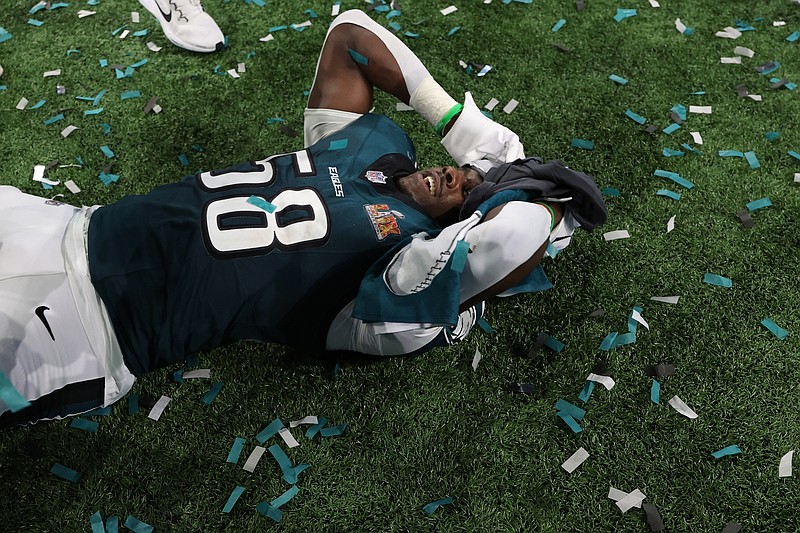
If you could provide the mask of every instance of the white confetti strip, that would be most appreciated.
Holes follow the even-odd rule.
[[[800,173],[795,173],[794,176],[794,182],[796,183],[800,183]]]
[[[77,127],[73,125],[69,125],[61,131],[61,134],[63,138],[65,138],[78,129]]]
[[[243,468],[246,471],[253,473],[259,461],[266,450],[267,449],[261,446],[256,446],[249,456],[244,465]]]
[[[568,458],[561,466],[565,470],[569,473],[571,473],[579,466],[589,457],[589,453],[582,447],[581,447]]]
[[[482,357],[482,355],[478,349],[476,347],[476,349],[472,362],[471,367],[472,365],[473,370],[476,370],[479,363]]]
[[[679,301],[680,296],[667,296],[663,297],[651,297],[650,300],[653,301],[670,304],[677,304]]]
[[[169,396],[162,395],[152,408],[147,416],[153,420],[158,421],[163,413],[167,405],[171,400]]]
[[[633,507],[641,507],[641,504],[646,497],[647,496],[637,488],[632,492],[627,495],[623,498],[616,502],[616,504],[620,510],[624,513],[631,509]]]
[[[649,0],[650,5],[654,8],[658,8],[660,7],[660,3],[656,0]]]
[[[81,10],[77,12],[78,18],[84,18],[93,15],[97,13],[94,11],[85,10]]]
[[[56,70],[47,71],[43,73],[43,77],[48,78],[46,77],[51,77],[60,76],[62,72],[61,69],[54,69]]]
[[[307,20],[307,21],[297,24],[293,24],[290,26],[294,29],[298,29],[312,26],[312,24],[311,20]]]
[[[454,4],[439,11],[445,16],[457,11],[457,8]]]
[[[294,438],[289,429],[285,427],[279,430],[279,434],[289,448],[299,447],[299,442]]]
[[[781,27],[786,25],[786,22],[784,21],[773,21],[772,25],[774,26],[772,27]]]
[[[681,414],[691,419],[696,419],[698,416],[693,410],[676,395],[669,400],[669,405],[673,407],[677,411]]]
[[[484,0],[484,2],[482,3],[487,4],[491,4],[492,0]]]
[[[238,63],[237,67],[237,71],[240,73],[245,73],[246,71],[246,67],[245,63]]]
[[[629,493],[620,490],[613,487],[609,488],[608,498],[614,500],[616,503],[629,495]],[[641,508],[642,501],[638,501],[638,502],[634,504],[634,507]]]
[[[712,112],[712,106],[696,106],[690,105],[689,108],[689,113],[704,114],[711,114]]]
[[[734,48],[734,54],[750,58],[754,57],[755,52],[751,49],[745,47],[739,46],[738,46]]]
[[[594,382],[599,383],[604,386],[607,390],[611,390],[615,386],[615,382],[612,377],[600,375],[594,373],[590,373],[585,380]]]
[[[793,458],[794,450],[791,450],[782,457],[779,464],[779,476],[780,478],[792,476],[792,462]]]
[[[147,48],[154,52],[159,52],[162,48],[155,44],[155,43],[151,41],[146,44]]]
[[[610,232],[604,233],[603,236],[606,241],[610,241],[622,239],[630,238],[630,233],[626,230],[616,230]]]
[[[731,39],[736,39],[738,38],[743,34],[735,28],[731,27],[727,27],[720,31],[716,32],[714,36]]]
[[[678,17],[675,21],[675,27],[680,33],[684,33],[684,32],[687,28],[688,27],[684,24],[682,22]]]
[[[645,327],[645,328],[649,330],[650,329],[648,324],[644,318],[642,316],[640,312],[635,309],[632,312],[632,319],[634,320]]]
[[[762,101],[762,97],[761,95],[753,94],[748,94],[747,97],[755,101]]]
[[[406,104],[402,102],[398,102],[396,105],[396,110],[400,112],[411,111],[415,110],[414,109],[413,107]]]
[[[130,34],[130,30],[125,29],[119,36],[119,39],[124,39]]]
[[[689,132],[692,137],[695,144],[701,145],[703,144],[703,140],[701,135],[700,132]]]
[[[26,106],[27,106],[29,102],[27,98],[23,97],[22,97],[16,106],[16,109],[20,110],[24,110]]]
[[[56,181],[50,180],[44,177],[45,169],[46,167],[43,165],[35,165],[33,173],[32,180],[43,183],[53,186],[58,185],[61,181]]]
[[[499,104],[499,100],[495,99],[497,98],[492,98],[484,107],[486,110],[491,111]]]
[[[339,14],[340,10],[340,4],[335,4],[332,6],[331,15],[332,16],[336,16]]]
[[[236,79],[240,78],[240,76],[238,72],[237,73],[235,69],[229,69],[227,72],[231,77]]]
[[[264,42],[268,42],[274,40],[274,37],[271,33],[266,36],[259,39],[259,41]]]
[[[720,63],[723,64],[742,64],[741,57],[737,56],[734,57],[721,57],[720,59]]]
[[[515,110],[519,103],[516,99],[512,99],[504,106],[503,111],[507,114],[509,114]]]
[[[152,111],[157,114],[161,112],[162,111],[162,107],[159,105],[157,104],[153,106]]]
[[[318,417],[315,415],[309,415],[299,420],[291,421],[290,425],[291,429],[300,425],[314,425],[318,424]]]
[[[131,12],[131,19],[132,23],[137,24],[140,22],[140,16],[138,12],[134,11],[135,12]]]
[[[667,233],[668,233],[674,230],[675,226],[675,222],[676,216],[674,215],[668,220],[667,225]]]
[[[196,370],[185,371],[183,374],[183,379],[190,379],[207,378],[211,378],[210,372],[212,371],[209,369],[194,369]]]
[[[64,184],[69,191],[74,194],[77,194],[81,192],[81,189],[77,186],[73,180],[69,180],[64,183]]]

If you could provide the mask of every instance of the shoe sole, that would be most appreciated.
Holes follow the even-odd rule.
[[[202,53],[212,53],[224,49],[224,42],[220,42],[216,43],[214,48],[202,48],[192,44],[184,42],[180,39],[171,31],[158,6],[154,0],[139,0],[140,4],[148,10],[158,21],[167,39],[175,45],[179,47],[190,51]]]

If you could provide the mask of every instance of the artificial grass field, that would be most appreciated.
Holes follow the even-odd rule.
[[[769,90],[771,76],[800,82],[800,43],[784,40],[800,27],[800,7],[787,1],[662,1],[659,9],[644,1],[588,0],[580,13],[572,1],[537,0],[532,4],[456,0],[458,11],[444,17],[439,11],[451,1],[404,1],[398,18],[371,15],[385,25],[392,21],[420,37],[402,37],[455,98],[469,89],[479,106],[496,97],[495,119],[519,133],[528,154],[558,159],[622,193],[608,198],[609,223],[592,233],[579,231],[566,251],[543,264],[555,287],[548,292],[492,302],[485,316],[495,333],[475,329],[463,344],[412,358],[341,362],[338,374],[316,357],[276,346],[240,343],[199,355],[199,367],[211,369],[212,379],[174,383],[170,367],[139,380],[133,390],[141,397],[173,397],[158,423],[142,412],[129,417],[125,399],[114,406],[94,434],[69,427],[69,419],[0,432],[0,531],[91,531],[89,515],[135,517],[161,531],[649,531],[642,509],[622,513],[607,496],[610,485],[629,493],[638,487],[659,510],[669,532],[719,532],[731,521],[752,532],[800,532],[800,479],[778,477],[779,457],[800,446],[800,295],[800,189],[792,180],[800,165],[787,151],[800,151],[798,90]],[[72,205],[108,203],[191,174],[302,147],[302,111],[331,12],[331,2],[272,0],[264,8],[238,0],[208,0],[205,5],[229,37],[229,49],[208,56],[171,47],[153,18],[134,0],[69,1],[69,7],[28,15],[34,1],[2,0],[0,25],[14,36],[0,47],[0,181],[44,197],[59,193]],[[259,431],[276,417],[287,423],[313,413],[348,426],[341,436],[307,439],[295,428],[300,447],[286,450],[293,463],[308,463],[278,525],[255,509],[289,489],[272,457],[266,453],[252,475],[242,469]],[[421,167],[450,162],[431,128],[414,113],[396,113],[393,98],[377,93],[375,111],[394,118],[415,140]],[[610,331],[626,332],[628,313],[638,304],[651,329],[639,326],[635,343],[604,352],[597,348]],[[84,166],[50,169],[49,179],[75,181],[83,192],[46,191],[31,179],[34,164],[74,164],[78,156]],[[586,404],[577,399],[587,376],[600,361],[618,383],[610,392],[598,386]],[[652,403],[646,365],[674,363],[677,374],[663,380],[660,405]],[[587,409],[576,435],[556,416],[555,403],[562,398]],[[712,115],[689,113],[681,129],[667,136],[671,107],[675,104],[713,106]],[[773,205],[752,213],[756,226],[746,229],[735,216],[748,202],[769,196]],[[320,15],[306,31],[274,31],[275,41],[258,42],[275,26],[308,21],[307,8]],[[529,348],[543,331],[566,344],[559,354],[545,347],[528,356]],[[734,41],[713,35],[739,19],[755,28]],[[127,65],[148,59],[130,78],[119,79],[98,60]],[[580,446],[591,455],[572,475],[559,466]],[[652,174],[657,168],[676,172],[696,185],[689,191]],[[756,51],[740,65],[719,64],[737,45]],[[755,152],[762,167],[753,170],[743,158],[717,156],[728,149]],[[700,415],[691,421],[666,404],[676,394]],[[83,474],[73,484],[48,472],[58,462]],[[458,60],[494,66],[483,79],[465,73]],[[225,462],[236,436],[248,439],[238,465]],[[659,127],[652,136],[623,114],[629,108]],[[83,115],[93,105],[74,97],[95,95],[106,88],[99,115]],[[759,324],[767,316],[790,333],[781,341]],[[247,489],[229,515],[221,509],[237,484]],[[148,36],[120,39],[111,32],[127,23],[130,30],[149,29]],[[732,278],[731,289],[702,283],[705,272]],[[684,142],[703,153],[665,158],[662,148],[680,149]],[[508,381],[533,383],[532,396],[507,392]],[[15,110],[21,97],[48,100],[40,109]],[[200,401],[214,380],[225,384],[210,406]],[[450,495],[454,501],[428,516],[422,506]],[[717,460],[710,453],[734,443],[743,453]],[[109,162],[120,180],[107,186],[97,177]],[[216,74],[242,62],[248,67],[239,80]],[[631,238],[605,243],[603,232],[628,229]],[[754,67],[772,60],[782,65],[772,76],[759,74]],[[268,119],[281,116],[301,136],[291,137]],[[146,115],[141,107],[154,95],[164,111]],[[638,8],[638,15],[615,23],[616,8]],[[595,141],[593,151],[571,148],[573,137]],[[741,83],[764,101],[737,97],[735,86]],[[681,296],[677,306],[650,301],[651,296]],[[662,187],[683,194],[678,202],[655,194]],[[687,37],[674,29],[676,17],[696,31]],[[510,115],[500,110],[512,97],[521,103]],[[70,123],[80,128],[65,139],[58,133]],[[121,93],[139,89],[142,97],[123,101]],[[477,348],[484,356],[475,371],[470,364]],[[607,79],[612,73],[630,81],[622,87]],[[689,131],[700,131],[704,145],[693,144]],[[151,39],[164,48],[155,54],[144,45]],[[108,160],[99,149],[106,144],[117,154]],[[62,75],[44,79],[41,73],[59,68]],[[47,126],[43,121],[60,113],[66,118]],[[550,30],[561,17],[568,23],[556,33]],[[675,231],[666,233],[667,220],[675,214]],[[132,10],[142,13],[140,24],[131,24]],[[344,0],[342,10],[367,4]],[[81,8],[98,12],[79,20]],[[586,316],[601,306],[604,316]]]

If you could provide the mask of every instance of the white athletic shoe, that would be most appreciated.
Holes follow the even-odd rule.
[[[166,36],[174,44],[189,51],[208,53],[222,49],[224,41],[224,35],[212,17],[205,12],[201,0],[139,0],[140,4],[146,8],[159,22]]]

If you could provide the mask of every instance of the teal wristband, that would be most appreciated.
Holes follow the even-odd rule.
[[[548,210],[551,216],[551,224],[550,229],[551,233],[554,228],[555,224],[555,215],[553,209],[548,205],[544,203],[539,202],[535,202],[535,203],[544,207]]]
[[[435,126],[435,130],[439,136],[442,136],[442,132],[446,126],[455,115],[459,113],[463,110],[463,105],[459,103],[452,107],[438,122]]]

